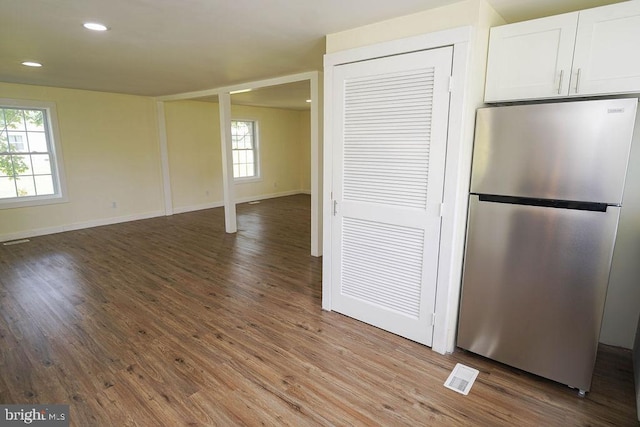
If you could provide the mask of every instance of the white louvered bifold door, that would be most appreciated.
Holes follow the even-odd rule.
[[[334,142],[333,185],[334,215],[332,219],[332,309],[394,333],[431,346],[440,236],[440,214],[443,192],[449,103],[449,81],[453,48],[447,47],[338,66],[334,68],[333,89],[334,100],[332,136]]]

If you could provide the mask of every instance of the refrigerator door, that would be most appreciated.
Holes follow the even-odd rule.
[[[478,201],[478,196],[471,195],[470,211],[457,346],[524,370],[584,390],[589,390],[596,354],[620,207],[608,207],[606,212],[576,210]]]
[[[471,193],[479,193],[549,199],[581,201],[594,201],[617,205],[621,203],[637,104],[637,99],[624,99],[588,101],[486,108],[478,109],[471,186]]]

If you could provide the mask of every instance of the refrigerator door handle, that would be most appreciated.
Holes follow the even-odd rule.
[[[556,208],[579,210],[602,212],[607,212],[608,205],[606,203],[588,202],[570,201],[543,199],[508,196],[494,195],[478,194],[479,201],[484,202],[489,202],[511,204]]]

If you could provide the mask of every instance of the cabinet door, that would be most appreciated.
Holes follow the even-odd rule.
[[[576,41],[570,92],[570,96],[577,96],[632,92],[640,92],[640,55],[638,55],[638,48],[640,41],[640,1],[631,1],[587,10],[580,12]]]
[[[578,11],[556,16],[491,28],[485,97],[486,102],[527,99],[554,98],[568,95],[569,81],[578,17]]]

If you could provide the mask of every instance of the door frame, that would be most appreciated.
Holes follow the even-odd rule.
[[[333,157],[333,147],[336,142],[332,140],[331,128],[333,123],[333,96],[331,92],[334,66],[417,51],[449,46],[454,47],[449,113],[447,149],[440,243],[440,255],[438,263],[438,277],[436,285],[436,302],[432,349],[438,353],[445,354],[454,350],[461,280],[468,193],[473,136],[473,124],[475,107],[467,95],[471,86],[471,48],[475,34],[474,27],[468,26],[337,52],[324,56],[324,105],[323,210],[323,263],[322,308],[331,312],[332,239],[331,232],[333,201],[332,195]]]

